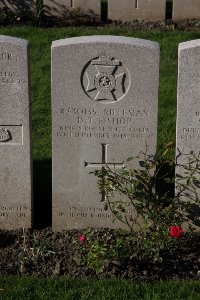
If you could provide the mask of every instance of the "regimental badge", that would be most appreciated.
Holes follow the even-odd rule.
[[[82,86],[84,91],[92,100],[102,102],[115,102],[122,99],[127,93],[130,87],[130,75],[128,69],[120,61],[115,59],[111,56],[105,53],[103,53],[98,57],[90,61],[85,67],[82,74]]]
[[[3,128],[0,128],[0,142],[6,142],[10,140],[11,139],[11,135],[9,130],[5,128],[1,127]]]

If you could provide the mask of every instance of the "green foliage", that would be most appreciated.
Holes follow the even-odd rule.
[[[113,215],[114,220],[123,223],[129,229],[129,233],[121,231],[117,233],[117,237],[105,236],[99,239],[86,232],[87,242],[83,243],[84,255],[84,261],[86,266],[99,272],[110,262],[114,260],[122,262],[127,259],[148,260],[154,262],[162,262],[162,254],[177,240],[170,233],[170,227],[175,226],[182,230],[180,226],[185,222],[189,223],[189,228],[191,232],[193,229],[188,218],[187,212],[191,205],[191,199],[193,204],[199,204],[198,195],[196,191],[198,183],[200,162],[200,156],[195,156],[193,152],[187,156],[187,165],[178,165],[170,158],[170,152],[173,147],[173,143],[169,143],[164,146],[164,151],[161,158],[156,158],[148,155],[148,149],[142,154],[142,158],[139,162],[141,168],[135,169],[125,167],[119,170],[111,168],[107,165],[100,170],[96,170],[94,173],[97,177],[100,190],[105,196],[104,205],[105,210],[109,209]],[[177,194],[172,193],[169,187],[174,187],[174,175],[172,171],[176,166],[180,169],[181,174],[176,183]],[[131,161],[135,158],[129,158],[127,162]]]
[[[143,159],[139,161],[140,167],[139,169],[129,169],[125,167],[119,170],[112,169],[106,166],[101,170],[97,170],[94,174],[98,177],[98,182],[101,193],[106,193],[105,208],[109,207],[115,218],[127,225],[131,232],[137,223],[141,230],[153,230],[159,227],[164,227],[176,224],[180,225],[184,219],[184,211],[187,206],[187,202],[181,202],[178,197],[170,194],[170,191],[161,191],[158,183],[162,180],[164,186],[165,183],[174,182],[174,177],[170,178],[169,173],[162,174],[166,162],[170,168],[174,167],[174,162],[171,160],[166,160],[150,156],[146,153],[142,153]],[[131,217],[129,213],[129,208],[134,209],[134,213]],[[139,221],[141,219],[144,221],[141,225]],[[129,162],[135,158],[129,158]],[[120,197],[116,197],[119,193]],[[165,153],[166,155],[167,150],[166,148]],[[169,144],[170,147],[173,144]]]
[[[36,0],[36,17],[35,15],[36,23],[39,27],[41,25],[44,9],[43,0]]]
[[[87,242],[87,246],[83,248],[82,255],[83,259],[80,261],[90,269],[94,269],[97,273],[99,273],[103,271],[103,266],[104,266],[107,253],[107,250],[104,244],[101,244],[100,241],[94,240],[89,246]],[[85,255],[86,253],[86,257]]]

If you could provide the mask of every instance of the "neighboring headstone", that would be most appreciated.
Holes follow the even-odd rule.
[[[73,0],[43,0],[44,10],[45,15],[53,17],[67,18],[70,13],[72,12],[73,8]]]
[[[100,5],[101,7],[100,0],[48,0],[43,0],[45,14],[48,16],[52,16],[56,17],[65,18],[69,15],[74,16],[81,13],[85,14],[91,17],[101,18],[100,17],[101,12]]]
[[[188,176],[186,168],[189,166],[189,159],[194,158],[194,156],[198,156],[200,152],[200,78],[200,74],[199,70],[200,66],[199,62],[200,60],[200,40],[190,41],[179,44],[179,66],[178,83],[177,106],[177,124],[176,147],[176,158],[177,162],[176,173],[176,193],[180,192],[181,188],[180,183],[184,183],[188,188],[181,195],[183,199],[189,200],[192,202],[196,201],[196,195],[200,196],[199,172],[193,175],[198,176],[189,187],[186,179],[180,182],[180,176],[184,177]],[[195,211],[191,212],[191,218],[194,220],[196,214],[200,214],[196,206]],[[199,215],[198,216],[198,220],[200,221]]]
[[[8,12],[10,12],[16,15],[16,18],[21,17],[25,15],[30,17],[30,14],[36,15],[36,0],[11,0],[13,1],[7,0],[2,0],[4,1],[0,1],[0,13],[1,11],[1,10],[5,10]]]
[[[53,42],[52,49],[52,124],[53,152],[52,156],[53,162],[53,230],[89,227],[107,227],[114,228],[123,226],[120,222],[114,223],[110,211],[104,211],[104,205],[101,201],[104,195],[100,195],[97,184],[97,178],[90,172],[103,167],[107,163],[110,167],[121,168],[126,164],[127,158],[137,155],[148,146],[148,153],[155,154],[157,135],[157,112],[159,69],[159,45],[155,42],[125,37],[101,36],[90,36],[86,37],[72,38]],[[127,166],[139,167],[138,159],[134,162],[129,162]]]
[[[73,0],[73,7],[76,9],[80,8],[80,11],[90,16],[95,18],[100,19],[101,15],[101,0]]]
[[[195,19],[193,18],[199,19],[200,17],[200,1],[198,0],[173,0],[173,11],[172,18],[173,20],[190,19]]]
[[[0,199],[0,229],[14,229],[31,226],[31,208],[32,190],[31,169],[30,126],[30,105],[29,88],[30,84],[29,79],[28,54],[28,42],[25,40],[4,36],[0,36],[0,96],[1,100],[0,105],[0,187],[1,194]]]
[[[129,21],[136,19],[146,20],[151,21],[164,20],[165,18],[166,6],[166,0],[112,0],[108,0],[108,19],[114,20]]]

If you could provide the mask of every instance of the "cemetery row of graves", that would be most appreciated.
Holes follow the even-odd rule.
[[[174,196],[165,198],[162,184],[160,197],[158,199],[148,180],[153,178],[151,173],[146,177],[148,168],[141,164],[141,158],[126,161],[129,156],[136,156],[148,146],[148,153],[154,154],[158,148],[162,142],[169,142],[174,140],[176,92],[176,60],[178,43],[188,40],[195,40],[179,44],[178,106],[177,125],[177,155],[180,163],[187,167],[187,156],[179,156],[180,152],[188,153],[192,150],[198,152],[198,119],[198,64],[196,64],[199,46],[198,33],[181,32],[150,34],[141,32],[130,34],[122,30],[118,33],[108,29],[104,34],[128,35],[133,37],[115,36],[95,36],[99,30],[62,29],[46,30],[35,28],[1,28],[0,54],[1,70],[0,76],[1,102],[0,148],[2,157],[1,166],[1,189],[0,234],[1,238],[0,253],[0,274],[11,275],[55,276],[66,275],[73,277],[118,277],[143,279],[170,278],[199,278],[199,235],[187,232],[180,222],[176,222],[176,206]],[[136,181],[137,194],[148,209],[148,222],[138,232],[120,229],[130,229],[119,219],[113,223],[113,216],[110,210],[103,210],[108,199],[107,188],[99,190],[94,173],[97,169],[100,175],[106,171],[128,176],[145,174]],[[198,197],[198,178],[187,185],[187,199]],[[41,224],[48,213],[52,217],[53,227],[37,230],[35,219]],[[130,222],[135,214],[134,208],[129,205],[124,209]],[[159,96],[159,122],[157,118],[158,110],[159,70],[163,96]],[[172,201],[170,206],[162,207],[163,199]],[[195,222],[198,227],[199,213],[195,206]],[[112,187],[117,187],[117,181],[110,181]],[[51,148],[53,181],[51,183]],[[50,92],[52,94],[51,113],[50,110]],[[166,79],[163,75],[167,75],[166,68],[170,76]],[[159,45],[155,40],[161,43],[161,58]],[[51,58],[50,57],[50,45],[52,41]],[[52,72],[50,72],[50,61],[52,65]],[[52,86],[50,91],[50,73]],[[30,230],[22,229],[33,226]],[[32,156],[35,160],[32,167]],[[168,58],[163,62],[165,54]],[[168,106],[164,104],[166,98]],[[52,147],[50,140],[52,134]],[[53,203],[51,210],[51,198]]]
[[[174,20],[191,19],[200,19],[200,5],[198,0],[138,0],[107,0],[109,1],[101,0],[37,0],[23,1],[15,0],[12,1],[6,0],[0,3],[0,11],[7,13],[10,12],[14,14],[18,18],[23,15],[34,15],[39,18],[42,14],[52,18],[60,18],[64,19],[81,14],[98,21],[102,19],[126,21],[138,20],[157,21],[166,19],[166,15],[170,14],[170,18]]]
[[[109,228],[126,228],[123,223],[119,221],[113,222],[112,209],[105,211],[104,207],[107,197],[104,190],[99,191],[96,177],[90,173],[98,170],[103,173],[107,167],[111,170],[118,171],[126,169],[141,170],[141,152],[154,156],[157,148],[158,98],[160,55],[159,43],[146,40],[116,36],[89,36],[57,40],[52,43],[52,158],[53,167],[52,188],[52,216],[53,230],[108,227]],[[0,229],[7,229],[30,228],[33,224],[33,216],[34,199],[32,199],[32,183],[33,179],[32,166],[30,80],[28,41],[6,36],[0,36],[1,90],[1,124],[0,129],[1,173],[1,192]],[[185,179],[189,154],[193,153],[197,163],[190,182],[185,181],[187,188],[182,196],[187,199],[198,200],[199,190],[198,178],[199,128],[200,117],[199,96],[199,81],[198,62],[200,55],[200,44],[199,39],[179,44],[179,68],[178,79],[176,152],[178,177]],[[125,207],[127,220],[133,220],[135,212],[130,204]],[[199,218],[197,209],[195,218],[198,224]],[[135,157],[135,159],[126,161],[130,157]],[[179,166],[186,166],[182,170]]]

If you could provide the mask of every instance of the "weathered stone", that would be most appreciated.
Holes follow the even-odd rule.
[[[101,14],[101,1],[99,0],[74,0],[74,1],[73,5],[75,9],[81,8],[80,9],[81,11],[86,14],[92,17],[100,18]]]
[[[76,15],[76,13],[81,13],[86,14],[93,17],[100,17],[100,0],[43,0],[45,11],[46,16],[51,16],[65,18],[69,15],[71,14]]]
[[[186,179],[187,173],[186,175],[186,169],[189,165],[189,159],[199,156],[200,150],[199,144],[200,136],[200,104],[199,100],[200,96],[200,75],[199,70],[200,50],[200,40],[196,40],[194,41],[186,42],[179,44],[179,67],[178,84],[177,107],[177,125],[176,148],[177,165],[176,172],[176,193],[180,192],[182,188],[180,185],[181,182],[187,186],[187,190],[181,193],[182,199],[188,200],[194,203],[196,200],[196,195],[200,195],[200,192],[198,174],[194,174],[198,178],[192,182],[194,183],[189,186]],[[193,221],[195,217],[195,211],[190,213]],[[196,213],[199,214],[199,210],[195,206]],[[180,176],[183,176],[185,179],[180,181]],[[193,168],[196,164],[192,164]]]
[[[113,0],[108,0],[108,19],[114,20],[118,20],[127,21],[136,19],[147,20],[151,21],[164,20],[165,19],[166,5],[166,0]]]
[[[50,16],[63,18],[67,17],[70,12],[71,12],[73,8],[73,4],[71,0],[43,0],[44,10],[45,15]]]
[[[0,189],[1,193],[0,202],[0,228],[11,229],[26,227],[31,227],[31,203],[32,195],[31,172],[30,127],[30,109],[29,86],[28,53],[28,42],[25,40],[4,36],[0,36],[0,92],[1,101],[0,106],[0,156],[1,160],[0,165]]]
[[[192,19],[196,18],[199,19],[200,17],[200,1],[198,0],[173,0],[173,12],[172,19],[175,20],[188,19]]]
[[[16,15],[16,18],[21,16],[26,15],[30,17],[30,14],[36,15],[36,0],[11,0],[13,1],[7,0],[2,0],[4,1],[0,1],[0,11],[3,9]]]
[[[123,226],[120,222],[114,222],[110,211],[104,211],[104,205],[101,201],[104,195],[100,195],[97,184],[97,178],[90,172],[103,167],[107,163],[110,167],[121,168],[125,165],[138,168],[139,164],[138,159],[133,162],[125,163],[128,157],[137,155],[148,146],[148,153],[154,154],[156,150],[157,128],[157,105],[159,73],[159,44],[149,41],[124,37],[102,36],[92,36],[88,37],[72,38],[53,42],[52,49],[52,101],[53,173],[53,230],[88,227],[107,227],[114,228]],[[130,207],[130,215],[132,211]]]

